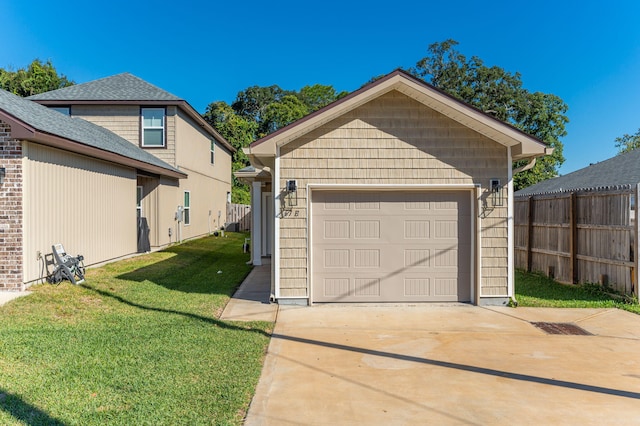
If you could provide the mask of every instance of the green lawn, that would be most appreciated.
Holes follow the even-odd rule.
[[[601,287],[593,284],[585,285],[565,285],[539,274],[516,271],[515,288],[516,297],[519,306],[540,307],[585,308],[617,308],[640,314],[640,306],[637,301],[630,298],[626,298],[603,291]]]
[[[166,425],[241,424],[258,380],[273,324],[264,322],[244,323],[225,322],[217,319],[232,293],[250,270],[246,263],[250,255],[242,253],[243,234],[227,234],[226,238],[209,237],[171,247],[164,251],[141,256],[88,270],[85,284],[76,287],[66,283],[56,286],[46,284],[32,287],[33,295],[15,300],[0,308],[0,425],[58,425]]]

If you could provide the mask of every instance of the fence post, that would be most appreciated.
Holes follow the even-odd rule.
[[[532,254],[533,232],[534,205],[533,196],[528,196],[528,211],[527,234],[527,271],[530,272],[532,271]]]
[[[570,227],[570,236],[569,247],[571,259],[570,264],[570,274],[573,284],[578,283],[578,270],[577,247],[577,197],[575,192],[571,192],[570,197],[569,215]]]

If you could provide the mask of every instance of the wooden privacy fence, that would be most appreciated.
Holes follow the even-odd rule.
[[[227,223],[229,227],[233,227],[231,224],[237,223],[238,225],[237,231],[247,231],[251,229],[251,206],[242,204],[227,204]]]
[[[637,199],[637,189],[602,192],[585,192],[519,197],[514,198],[514,239],[516,267],[530,271],[541,272],[561,282],[568,283],[595,283],[608,284],[617,290],[626,294],[638,294],[637,259],[638,248],[637,203],[632,201]]]

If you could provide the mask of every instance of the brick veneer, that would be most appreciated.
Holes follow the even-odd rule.
[[[6,175],[4,179],[4,183],[0,185],[0,290],[23,290],[23,221],[22,150],[21,142],[10,137],[10,125],[0,120],[0,167],[6,168]]]

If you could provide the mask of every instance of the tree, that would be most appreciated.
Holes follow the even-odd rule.
[[[247,146],[254,140],[257,129],[257,123],[246,119],[235,112],[232,107],[222,101],[217,101],[208,105],[204,116],[205,120],[215,128],[237,151],[233,156],[232,163],[232,173],[247,166],[249,162],[246,155],[241,149]],[[240,204],[250,204],[250,188],[233,176],[232,179],[233,186],[232,195],[232,202]]]
[[[640,129],[635,133],[631,135],[625,134],[615,139],[615,145],[618,150],[618,154],[622,154],[633,150],[640,147]]]
[[[21,68],[16,71],[13,71],[0,68],[0,88],[6,90],[19,96],[24,97],[49,91],[73,85],[75,83],[69,80],[64,74],[58,74],[50,59],[45,63],[38,59],[34,59],[30,65],[26,68]]]
[[[266,86],[268,87],[252,86],[238,93],[236,99],[231,106],[237,114],[246,119],[261,124],[264,119],[264,114],[267,107],[274,102],[280,102],[283,97],[292,94],[292,92],[283,90],[278,85]]]
[[[554,148],[554,153],[538,160],[532,169],[518,174],[514,176],[514,189],[517,190],[558,175],[557,169],[564,162],[563,147],[560,138],[566,135],[565,124],[569,121],[565,113],[569,107],[556,95],[537,92],[532,93],[522,87],[521,74],[511,73],[497,66],[486,66],[480,58],[474,56],[469,59],[454,48],[459,43],[451,39],[443,42],[431,44],[428,49],[428,55],[419,61],[410,72],[459,99],[541,140]],[[514,166],[519,167],[523,162],[517,162]]]
[[[349,93],[345,91],[338,93],[337,94],[333,86],[327,85],[314,84],[316,85],[306,86],[301,89],[297,95],[304,105],[308,108],[309,112],[313,112],[320,109],[336,100],[345,96]]]
[[[262,136],[273,132],[303,117],[309,113],[309,107],[302,102],[296,95],[286,95],[278,102],[273,102],[266,106],[264,113],[262,122],[259,127]]]

